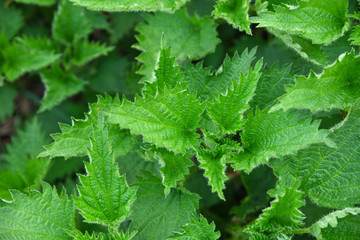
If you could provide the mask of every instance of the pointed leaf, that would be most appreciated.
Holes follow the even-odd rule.
[[[182,226],[190,221],[191,216],[195,214],[198,208],[198,203],[199,199],[198,195],[190,193],[184,190],[178,190],[172,189],[169,195],[165,199],[164,194],[164,188],[160,179],[149,174],[150,173],[145,173],[146,178],[140,178],[137,184],[138,188],[137,198],[132,207],[132,215],[128,218],[132,221],[130,228],[138,231],[138,233],[133,240],[148,239],[150,240],[163,239],[170,236],[175,231],[180,231]]]
[[[307,108],[314,112],[322,110],[328,111],[334,108],[344,109],[354,103],[360,96],[358,89],[360,88],[360,84],[357,77],[360,75],[360,69],[357,67],[360,63],[360,57],[355,55],[354,51],[341,55],[337,61],[332,65],[324,69],[324,73],[317,75],[312,71],[308,77],[301,76],[296,78],[295,84],[287,86],[286,89],[287,93],[279,98],[280,103],[272,108],[271,111],[275,111],[279,109],[284,109],[285,111],[291,108],[302,109]]]
[[[111,103],[119,103],[118,97],[113,98],[106,94],[105,97],[98,96],[98,102],[93,104],[89,104],[90,111],[85,114],[85,120],[72,119],[72,126],[61,123],[59,124],[61,132],[51,135],[55,142],[43,147],[47,150],[43,152],[38,156],[44,157],[48,156],[52,158],[55,157],[63,157],[67,158],[77,156],[87,156],[87,151],[90,147],[89,137],[90,139],[92,136],[92,125],[98,125],[98,120],[99,110],[108,108]],[[124,156],[132,147],[134,143],[132,138],[127,130],[123,130],[117,125],[108,125],[110,141],[115,157]]]
[[[232,133],[236,133],[241,127],[244,121],[242,120],[244,112],[249,108],[248,102],[251,100],[254,95],[257,83],[261,75],[260,71],[262,67],[262,61],[258,61],[254,68],[249,70],[246,76],[241,74],[239,81],[233,80],[232,84],[232,88],[228,89],[226,93],[220,95],[218,99],[206,105],[206,108],[209,115],[214,121],[218,128],[221,129],[221,134]]]
[[[212,192],[216,192],[221,199],[225,201],[225,198],[222,191],[226,188],[224,183],[228,178],[225,173],[226,169],[226,161],[229,156],[227,151],[222,146],[218,146],[211,150],[199,150],[198,153],[197,158],[200,163],[199,167],[205,170],[204,176],[208,178],[209,182],[208,183],[212,188]]]
[[[25,37],[21,38],[16,38],[16,41],[9,46],[2,50],[2,52],[5,62],[3,68],[7,81],[13,81],[22,75],[27,72],[32,71],[38,70],[47,66],[51,64],[60,58],[60,54],[57,54],[58,50],[57,46],[54,42],[50,40],[45,38],[40,38]]]
[[[108,141],[108,131],[106,127],[99,126],[99,128],[95,127],[93,129],[93,137],[91,141],[92,149],[89,151],[90,163],[85,162],[85,164],[87,175],[81,175],[79,176],[82,186],[78,186],[79,197],[75,198],[76,205],[86,222],[103,224],[108,226],[117,227],[130,213],[130,206],[135,199],[136,191],[136,187],[128,187],[125,176],[120,176],[117,164],[115,162],[114,156]]]
[[[93,233],[90,235],[86,230],[84,234],[78,230],[75,231],[67,233],[75,240],[105,240],[110,239],[103,233],[99,233],[97,234]]]
[[[157,62],[159,51],[161,47],[161,38],[163,34],[166,36],[167,42],[171,47],[172,54],[178,62],[188,59],[199,59],[211,52],[215,52],[215,46],[219,43],[219,39],[217,38],[216,25],[213,20],[209,17],[200,18],[198,15],[190,16],[185,9],[170,14],[158,12],[154,15],[146,15],[144,16],[146,23],[142,22],[137,25],[136,30],[140,33],[137,35],[138,43],[133,46],[142,52],[137,59],[143,64],[139,71],[139,73],[145,76],[143,81],[154,82],[154,77],[153,72]]]
[[[115,12],[122,11],[157,11],[172,12],[179,8],[183,5],[190,0],[124,0],[118,1],[104,0],[100,1],[88,0],[71,0],[74,4],[86,7],[91,10],[104,11],[117,11]]]
[[[56,188],[52,189],[49,184],[42,182],[43,193],[36,191],[31,191],[29,196],[26,195],[17,191],[12,191],[13,201],[0,208],[0,239],[48,239],[55,240],[62,239],[73,239],[64,231],[71,231],[75,229],[74,219],[75,215],[75,207],[72,200],[68,198],[68,197],[64,190],[59,197]]]
[[[177,186],[177,182],[184,179],[185,175],[189,174],[189,169],[194,163],[190,160],[188,156],[180,154],[175,154],[163,148],[158,149],[153,148],[146,150],[143,157],[149,161],[156,161],[160,163],[161,167],[159,169],[162,175],[162,182],[165,187],[165,197],[170,193],[171,188],[175,188]]]
[[[349,40],[350,40],[352,45],[360,45],[360,25],[356,25],[358,26],[355,26],[352,30]]]
[[[74,49],[73,57],[71,60],[72,65],[81,66],[94,59],[102,55],[106,55],[115,48],[113,47],[108,47],[104,44],[102,44],[99,42],[90,42],[86,40],[82,40],[84,41],[79,41],[75,44]]]
[[[39,112],[43,112],[44,111],[52,108],[57,105],[65,99],[81,91],[86,83],[78,78],[70,72],[65,72],[61,69],[59,65],[54,65],[51,69],[43,70],[40,75],[43,82],[46,88],[46,89]]]
[[[292,34],[296,34],[309,39],[315,44],[329,44],[341,36],[349,27],[349,20],[346,15],[347,14],[348,2],[347,0],[330,1],[316,0],[312,0],[310,1],[298,1],[298,6],[286,5],[278,6],[274,6],[275,12],[261,12],[258,17],[251,18],[251,21],[255,23],[260,23],[257,27],[269,27]]]
[[[85,16],[85,11],[82,7],[74,6],[70,1],[66,0],[61,0],[59,3],[57,12],[56,13],[52,25],[52,30],[54,39],[64,44],[71,44],[84,37],[88,36],[92,31],[91,26],[88,20]]]
[[[184,240],[190,239],[205,240],[215,240],[219,239],[221,235],[220,232],[215,232],[215,225],[213,221],[210,225],[204,216],[200,215],[200,218],[193,216],[191,218],[189,223],[183,226],[182,225],[183,232],[181,232],[177,233],[170,237],[166,238],[166,240],[177,240],[175,239]]]
[[[286,234],[286,229],[297,229],[301,226],[304,225],[303,221],[305,218],[304,214],[298,209],[305,205],[305,201],[303,192],[299,191],[298,188],[301,185],[297,182],[290,187],[278,183],[277,187],[269,192],[269,195],[275,199],[271,202],[271,206],[263,210],[263,212],[255,222],[254,224],[250,226],[247,230],[249,232],[259,232],[264,234],[270,238],[268,239],[280,239],[276,237],[282,234]]]
[[[216,18],[222,18],[229,22],[229,23],[233,25],[234,28],[238,28],[241,31],[246,31],[247,34],[251,35],[250,24],[248,13],[249,8],[250,0],[218,0],[216,6],[215,4],[215,9],[212,13],[212,14]]]
[[[280,66],[276,63],[270,67],[266,67],[263,71],[261,76],[257,83],[255,94],[250,104],[255,110],[256,106],[262,110],[273,105],[276,102],[277,98],[285,93],[285,84],[293,83],[294,78],[291,72],[291,65],[289,64],[284,65]]]
[[[268,109],[263,111],[257,110],[255,116],[250,113],[243,129],[243,134],[241,135],[244,151],[232,155],[235,157],[230,161],[234,164],[232,166],[237,170],[245,170],[245,172],[249,172],[258,165],[267,163],[268,159],[296,153],[299,150],[308,147],[310,144],[324,142],[331,144],[332,142],[327,140],[327,136],[329,135],[329,131],[325,130],[317,130],[321,121],[315,121],[311,124],[311,117],[301,117],[300,112],[294,111],[285,113],[281,111],[274,112],[269,114]]]
[[[326,206],[332,208],[350,207],[360,203],[360,151],[359,147],[360,143],[360,104],[358,101],[347,117],[339,126],[335,127],[329,137],[338,146],[332,149],[324,144],[317,144],[298,152],[298,154],[285,157],[280,161],[272,161],[271,165],[275,170],[276,175],[280,175],[284,178],[289,179],[301,180],[301,189],[310,197],[312,201],[321,206]]]
[[[202,69],[202,63],[200,63],[195,66],[191,65],[187,65],[185,71],[185,79],[191,79],[188,86],[190,90],[196,92],[197,94],[202,100],[211,99],[211,100],[218,96],[220,93],[224,93],[233,84],[233,80],[240,81],[241,74],[245,75],[248,71],[250,67],[252,62],[255,58],[256,48],[254,48],[249,53],[247,49],[239,56],[236,51],[234,55],[231,59],[228,55],[224,60],[222,66],[217,71],[210,74],[210,69],[208,68]]]
[[[321,219],[312,225],[309,229],[311,234],[316,237],[316,239],[322,240],[326,239],[331,240],[346,238],[348,240],[356,240],[359,236],[360,232],[359,228],[360,220],[360,208],[344,208],[346,209],[336,211],[329,214],[325,216]]]
[[[195,129],[200,118],[201,113],[204,111],[204,106],[200,104],[194,95],[185,90],[175,88],[174,90],[166,89],[155,97],[146,94],[142,97],[137,96],[133,102],[125,100],[121,104],[111,104],[109,109],[103,109],[108,116],[107,121],[112,124],[120,124],[121,127],[130,129],[131,134],[142,134],[145,142],[153,143],[158,147],[165,147],[177,153],[184,153],[187,149],[198,145],[197,139],[199,135],[195,133]]]

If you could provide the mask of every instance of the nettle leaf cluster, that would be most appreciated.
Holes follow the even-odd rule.
[[[360,233],[360,55],[359,2],[343,0],[238,0],[200,1],[172,0],[105,0],[101,1],[83,0],[14,0],[15,4],[0,0],[0,92],[1,120],[14,114],[14,99],[23,94],[34,98],[38,105],[38,116],[29,120],[6,147],[0,158],[0,239],[300,239],[359,239]],[[71,123],[60,123],[60,132],[51,135],[53,140],[50,144],[42,130],[40,113],[50,111],[60,114],[55,106],[74,94],[98,88],[100,93],[108,79],[116,79],[121,71],[125,91],[104,93],[91,103],[84,119],[71,118]],[[38,35],[21,30],[29,16],[25,6],[50,8],[56,5],[50,20],[51,34]],[[29,92],[24,82],[35,82],[38,77],[46,88],[42,100]],[[131,45],[136,52],[119,49],[118,43]],[[121,40],[127,35],[135,34],[134,44]],[[206,4],[211,7],[209,14],[197,14]],[[121,53],[137,60],[131,66]],[[229,47],[229,39],[237,37],[237,42]],[[122,61],[127,67],[121,68],[117,63]],[[222,36],[224,32],[233,32],[231,36]],[[60,185],[60,179],[67,179]]]

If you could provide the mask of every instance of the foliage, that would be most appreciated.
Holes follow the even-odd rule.
[[[115,1],[73,0],[0,0],[0,239],[93,239],[114,240],[169,239],[359,239],[360,176],[360,110],[359,1],[351,0],[166,0],[119,0]]]

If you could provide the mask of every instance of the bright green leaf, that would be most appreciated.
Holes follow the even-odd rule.
[[[288,187],[278,183],[277,187],[269,191],[269,195],[273,198],[276,198],[271,202],[271,206],[263,210],[263,213],[256,219],[254,224],[249,226],[246,231],[251,232],[259,232],[265,235],[271,239],[283,239],[278,237],[286,233],[287,228],[293,229],[297,229],[301,226],[304,225],[303,221],[305,217],[303,213],[298,209],[305,205],[304,193],[298,190],[299,182],[292,185],[292,187]]]
[[[84,234],[78,230],[75,231],[67,233],[75,240],[108,240],[107,236],[103,233],[93,233],[90,235],[86,230]]]
[[[204,106],[198,101],[194,95],[185,90],[175,88],[174,90],[166,89],[154,97],[145,93],[143,97],[137,96],[133,103],[125,99],[121,104],[111,104],[109,108],[103,110],[108,117],[107,122],[114,124],[119,124],[123,128],[128,128],[132,134],[141,134],[146,142],[153,143],[158,147],[165,147],[177,153],[184,153],[186,149],[191,148],[199,144],[197,139],[199,136],[195,131],[201,114],[204,110]]]
[[[302,181],[301,189],[316,203],[321,206],[325,206],[333,208],[349,207],[360,203],[360,178],[359,174],[360,168],[360,152],[359,148],[360,142],[360,104],[359,101],[350,112],[346,119],[339,125],[335,127],[329,137],[337,146],[337,148],[331,148],[323,144],[317,144],[298,152],[297,154],[285,157],[281,160],[275,160],[271,162],[271,166],[275,169],[276,174],[288,179],[298,179]]]
[[[183,180],[185,175],[189,174],[189,169],[194,163],[190,160],[188,156],[180,154],[175,154],[163,148],[159,149],[152,148],[146,150],[142,156],[147,160],[159,162],[161,167],[159,169],[162,175],[162,182],[165,187],[165,197],[169,194],[171,189],[176,187],[178,181]]]
[[[259,23],[258,27],[269,27],[280,31],[284,31],[290,34],[299,35],[302,37],[309,39],[315,44],[329,44],[344,34],[344,33],[349,27],[349,20],[346,15],[348,6],[348,0],[327,1],[321,0],[312,0],[308,1],[298,1],[298,6],[286,5],[278,6],[274,6],[275,12],[265,11],[267,12],[260,12],[258,17],[251,18],[251,21],[255,23]]]
[[[220,232],[215,232],[215,225],[213,221],[210,225],[208,222],[205,217],[204,218],[201,214],[199,218],[194,216],[192,216],[189,223],[183,226],[182,227],[183,232],[181,232],[177,233],[170,237],[166,238],[166,240],[188,240],[192,239],[201,240],[215,240],[219,239],[221,235]]]
[[[185,74],[185,79],[190,79],[188,86],[190,90],[196,92],[199,97],[203,100],[211,99],[212,100],[220,94],[225,92],[233,84],[233,80],[240,81],[241,74],[245,75],[248,71],[250,67],[252,62],[255,59],[256,47],[249,52],[246,48],[240,56],[236,52],[232,58],[227,56],[224,61],[221,67],[215,72],[211,73],[209,68],[203,68],[201,62],[195,66],[188,64],[184,70]]]
[[[107,0],[98,1],[92,0],[70,0],[76,5],[86,7],[91,10],[104,11],[110,11],[110,12],[114,11],[118,12],[119,11],[157,11],[172,12],[184,5],[188,0],[117,0],[119,1]]]
[[[300,112],[294,111],[285,113],[281,111],[274,112],[269,114],[267,109],[263,111],[257,109],[255,116],[251,113],[248,114],[248,118],[243,128],[243,132],[241,136],[244,151],[233,154],[234,158],[231,159],[232,165],[236,170],[245,170],[245,172],[249,172],[258,165],[266,164],[268,160],[273,157],[279,157],[290,154],[294,154],[299,150],[307,147],[311,144],[316,143],[325,142],[329,145],[333,143],[327,139],[329,132],[328,130],[318,130],[321,121],[315,121],[311,124],[311,118],[307,117],[301,117]]]
[[[285,84],[289,84],[294,82],[294,78],[291,72],[291,65],[289,64],[284,65],[280,66],[276,63],[270,67],[266,67],[263,71],[261,76],[257,84],[255,95],[250,103],[253,108],[257,107],[263,110],[264,109],[271,106],[275,103],[277,98],[285,93]]]
[[[360,217],[360,208],[344,208],[346,209],[339,210],[331,213],[325,216],[317,222],[312,225],[309,229],[309,232],[319,240],[335,240],[339,239],[354,240],[358,239],[360,233],[359,228],[360,220],[359,215]]]
[[[352,105],[360,96],[359,88],[360,88],[359,78],[360,72],[360,68],[357,67],[360,65],[360,57],[355,55],[354,51],[341,55],[337,61],[332,65],[325,68],[322,74],[317,75],[312,71],[308,77],[302,76],[296,77],[295,84],[287,86],[286,89],[287,93],[279,98],[280,103],[272,108],[271,111],[275,111],[282,108],[285,111],[292,108],[301,109],[308,108],[314,113],[321,110],[329,111],[334,108],[343,109]]]
[[[154,80],[154,76],[153,72],[155,68],[161,46],[161,38],[163,34],[166,36],[167,42],[171,47],[172,55],[178,61],[182,61],[188,59],[199,59],[203,57],[207,54],[215,51],[215,47],[219,43],[219,39],[217,38],[216,25],[210,17],[201,18],[197,15],[190,17],[185,8],[172,14],[158,12],[154,15],[149,14],[144,16],[146,23],[142,22],[137,25],[136,30],[140,33],[137,35],[138,43],[133,46],[142,52],[137,59],[143,64],[139,71],[139,73],[145,76],[144,81],[152,82]]]
[[[49,39],[43,38],[21,37],[23,38],[18,38],[9,46],[2,50],[2,52],[5,62],[3,68],[7,81],[13,81],[22,75],[27,72],[32,71],[38,70],[47,66],[54,62],[60,58],[60,54],[57,54],[58,48],[54,42]]]
[[[211,13],[213,14],[215,18],[220,18],[224,19],[234,26],[233,27],[237,28],[241,31],[246,31],[247,34],[251,35],[250,24],[248,13],[249,8],[250,0],[218,0],[216,5],[215,6],[215,10]]]
[[[356,25],[358,26],[355,26],[352,30],[349,40],[350,40],[352,45],[360,45],[360,25]]]
[[[63,239],[73,239],[64,231],[71,231],[75,229],[74,219],[75,211],[75,207],[72,200],[68,198],[67,194],[63,190],[60,196],[58,196],[56,188],[52,189],[50,185],[44,182],[42,183],[43,193],[36,191],[31,191],[29,196],[26,195],[17,191],[12,191],[13,201],[0,208],[0,239],[48,239],[54,240]]]
[[[169,236],[175,231],[180,231],[182,226],[189,222],[192,215],[196,214],[199,199],[198,195],[190,193],[184,190],[178,190],[172,189],[169,195],[165,199],[164,192],[164,188],[161,182],[161,179],[151,175],[149,173],[145,173],[146,178],[140,178],[136,186],[138,186],[137,198],[132,206],[132,213],[130,217],[131,223],[130,228],[139,232],[134,238],[134,240],[139,240],[143,239],[152,240],[164,239]]]
[[[89,139],[92,135],[92,125],[97,125],[98,123],[99,110],[108,108],[111,103],[120,103],[118,97],[113,98],[106,94],[105,98],[100,96],[99,95],[97,104],[89,104],[90,111],[85,114],[85,119],[83,120],[72,119],[72,125],[70,125],[59,123],[61,133],[51,134],[54,142],[49,145],[43,147],[47,149],[39,155],[43,157],[50,156],[51,158],[56,157],[63,157],[67,158],[75,156],[83,156],[87,155],[87,151],[90,147]],[[123,156],[130,151],[134,143],[132,138],[127,130],[121,130],[118,125],[108,125],[110,143],[111,143],[115,157]]]
[[[118,168],[110,144],[109,145],[108,131],[106,127],[101,126],[101,121],[99,121],[99,128],[93,126],[93,136],[91,140],[91,150],[89,150],[90,163],[85,162],[85,164],[87,175],[81,175],[79,176],[82,186],[78,186],[79,196],[75,200],[76,205],[86,222],[103,224],[108,226],[117,227],[130,213],[130,206],[135,199],[136,191],[136,187],[128,187],[125,176],[120,176]]]
[[[236,133],[236,131],[240,130],[242,123],[243,125],[244,120],[242,120],[244,112],[249,108],[248,102],[253,98],[258,81],[261,75],[260,71],[262,67],[262,61],[258,61],[254,68],[255,69],[250,69],[245,77],[242,73],[239,80],[233,80],[231,88],[227,90],[227,92],[223,94],[220,94],[219,98],[215,100],[211,103],[207,102],[206,108],[209,115],[221,131],[222,134],[231,133]]]
[[[226,188],[224,183],[228,178],[225,173],[226,169],[226,161],[230,156],[226,153],[228,153],[222,146],[218,146],[211,150],[198,150],[197,158],[200,163],[199,167],[205,170],[204,176],[209,180],[208,184],[212,187],[212,192],[216,192],[221,199],[225,201],[225,198],[222,191]]]
[[[74,45],[74,49],[73,56],[71,60],[71,63],[77,66],[81,66],[94,59],[102,55],[108,55],[106,54],[114,49],[114,47],[108,47],[104,44],[102,44],[99,42],[90,42],[86,40],[82,40],[84,41],[79,41]]]
[[[90,32],[92,31],[91,26],[88,20],[85,16],[85,9],[75,6],[67,0],[61,0],[59,3],[58,10],[55,15],[52,25],[52,30],[54,39],[64,44],[71,44],[84,37],[87,37]]]

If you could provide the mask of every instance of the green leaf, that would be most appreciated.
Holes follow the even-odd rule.
[[[255,95],[250,103],[253,108],[257,107],[263,110],[264,109],[271,106],[276,102],[277,98],[285,93],[285,84],[289,84],[294,82],[294,78],[291,72],[291,64],[286,64],[281,66],[277,63],[270,67],[266,67],[263,71],[261,76],[257,83],[256,92],[255,90]]]
[[[121,12],[119,13],[112,13],[110,16],[111,21],[110,26],[111,24],[110,38],[110,42],[113,44],[117,42],[122,39],[125,35],[129,34],[130,30],[133,28],[136,23],[142,20],[141,14],[137,12]]]
[[[12,138],[12,143],[6,145],[7,153],[3,155],[4,159],[8,162],[7,169],[15,171],[23,172],[25,168],[25,160],[28,158],[35,158],[40,153],[42,149],[42,145],[46,143],[45,133],[41,129],[41,125],[35,117],[32,121],[26,122],[24,129],[17,130],[17,136]]]
[[[20,29],[24,24],[24,20],[22,16],[21,11],[16,9],[17,8],[9,7],[5,4],[5,0],[0,0],[0,14],[1,18],[0,25],[0,34],[4,33],[7,38],[9,39],[13,38]]]
[[[185,9],[170,14],[158,12],[154,15],[149,14],[144,16],[146,23],[142,22],[137,25],[136,30],[140,33],[137,36],[138,43],[133,46],[142,52],[137,59],[143,64],[138,73],[145,76],[144,81],[152,82],[154,80],[154,76],[153,72],[155,68],[161,47],[161,38],[163,34],[166,36],[167,42],[171,47],[172,55],[178,62],[188,59],[196,60],[202,58],[207,54],[215,51],[215,47],[221,41],[217,38],[216,25],[213,20],[209,17],[200,18],[198,15],[190,16]],[[169,46],[163,46],[166,48]]]
[[[151,161],[155,161],[160,163],[160,170],[162,177],[162,182],[165,187],[165,197],[170,193],[171,189],[176,187],[178,181],[183,180],[185,175],[189,174],[189,169],[194,163],[190,160],[188,156],[180,154],[175,154],[163,148],[158,149],[150,148],[145,151],[143,155],[144,159]]]
[[[41,6],[49,6],[53,5],[56,1],[57,0],[14,0],[15,2],[27,4],[33,4]]]
[[[344,32],[348,29],[350,24],[347,15],[348,1],[346,0],[330,1],[316,0],[312,0],[310,1],[298,1],[298,6],[288,5],[274,6],[275,12],[265,11],[267,12],[260,12],[258,17],[252,17],[250,20],[255,23],[259,23],[258,27],[269,27],[280,31],[284,31],[290,34],[298,35],[311,40],[315,44],[329,44],[344,34]]]
[[[115,48],[113,47],[108,47],[104,44],[102,44],[99,42],[90,42],[86,40],[82,40],[84,41],[79,41],[75,44],[74,49],[73,56],[71,60],[71,63],[76,66],[81,66],[94,59],[102,55],[106,55]]]
[[[355,52],[351,51],[350,53],[342,54],[334,64],[325,68],[322,74],[317,75],[313,72],[310,73],[308,77],[302,76],[296,77],[295,85],[290,85],[286,87],[287,93],[279,98],[280,103],[272,108],[271,111],[275,111],[282,108],[285,111],[292,108],[301,109],[308,108],[314,113],[321,110],[329,111],[334,108],[343,109],[352,105],[360,97],[358,89],[360,85],[358,78],[360,74],[360,69],[357,67],[360,63],[360,56],[355,56]]]
[[[333,143],[327,139],[329,132],[328,130],[318,130],[321,121],[315,121],[311,124],[311,117],[303,117],[299,112],[295,111],[285,113],[281,111],[274,112],[269,114],[267,109],[263,111],[257,109],[254,117],[252,113],[248,114],[248,118],[243,128],[243,133],[241,136],[244,151],[233,154],[234,157],[231,161],[235,170],[243,170],[248,173],[254,168],[259,165],[267,163],[268,159],[296,153],[299,150],[305,148],[314,143],[326,142],[329,145]]]
[[[220,145],[211,150],[198,150],[197,154],[197,158],[200,163],[199,167],[205,170],[204,176],[208,178],[209,182],[208,183],[212,188],[212,192],[216,192],[221,199],[225,201],[225,198],[222,191],[226,188],[224,183],[228,178],[225,173],[226,169],[226,161],[229,157],[228,152]]]
[[[7,116],[9,116],[13,114],[14,108],[14,101],[17,94],[17,91],[11,87],[5,85],[5,86],[0,87],[0,110],[1,108],[0,115],[0,122],[3,122]]]
[[[67,0],[61,0],[59,3],[58,10],[55,14],[54,19],[52,25],[52,30],[54,39],[64,44],[68,44],[70,45],[80,39],[87,36],[92,31],[91,26],[88,20],[85,16],[85,9],[75,6]]]
[[[153,84],[158,87],[159,90],[164,90],[165,86],[169,86],[170,88],[174,88],[177,84],[179,82],[183,79],[183,74],[179,74],[180,67],[175,65],[175,58],[171,56],[171,47],[166,48],[166,36],[163,36],[162,39],[160,52],[157,64],[158,65],[156,69],[155,70],[155,74],[156,80]]]
[[[236,79],[232,81],[232,88],[228,89],[226,93],[220,95],[218,99],[214,100],[212,103],[208,102],[206,106],[207,111],[209,115],[214,122],[221,131],[221,134],[234,133],[239,130],[244,121],[242,120],[244,112],[249,108],[248,102],[253,98],[258,81],[261,75],[260,71],[262,67],[262,59],[256,63],[254,69],[250,69],[245,77],[242,73],[238,82]]]
[[[256,48],[253,48],[249,53],[246,48],[240,56],[235,52],[234,56],[231,58],[227,56],[224,60],[223,64],[217,71],[210,74],[210,68],[202,68],[202,63],[200,63],[195,66],[188,64],[185,69],[185,79],[190,79],[188,86],[190,90],[196,92],[197,94],[203,101],[208,99],[212,100],[220,94],[225,92],[233,84],[233,80],[240,81],[241,74],[245,75],[248,71],[250,67],[252,62],[255,58]]]
[[[110,239],[105,235],[107,234],[101,233],[96,233],[98,234],[92,233],[92,235],[90,235],[86,230],[84,234],[78,230],[75,231],[67,233],[75,240],[105,240]]]
[[[31,71],[35,71],[45,67],[53,63],[60,58],[60,54],[57,54],[58,48],[55,43],[51,40],[46,38],[42,38],[22,37],[23,38],[18,38],[9,46],[2,50],[2,52],[5,62],[3,69],[6,77],[8,81],[13,81],[25,73]]]
[[[311,199],[314,202],[321,206],[326,206],[332,208],[350,207],[360,203],[360,177],[358,173],[360,170],[360,152],[359,148],[360,140],[360,104],[358,101],[345,120],[333,129],[329,137],[337,146],[337,148],[331,148],[323,144],[317,144],[298,152],[296,155],[287,156],[280,160],[275,160],[270,163],[275,170],[276,175],[289,179],[297,179],[301,180],[301,188]]]
[[[300,185],[298,181],[290,187],[288,187],[280,183],[277,184],[276,188],[269,191],[269,195],[273,198],[276,198],[271,202],[271,206],[263,210],[263,213],[256,219],[254,224],[248,227],[247,232],[259,232],[269,237],[269,239],[280,239],[274,236],[279,236],[286,233],[288,229],[297,229],[301,226],[304,225],[303,221],[305,218],[304,214],[298,209],[305,205],[304,193],[298,190]]]
[[[99,110],[108,108],[111,103],[120,103],[118,97],[113,98],[106,94],[105,97],[98,96],[98,102],[95,104],[89,104],[90,111],[85,114],[85,119],[83,120],[72,119],[72,126],[61,123],[59,124],[61,132],[51,135],[55,142],[43,147],[47,150],[43,152],[38,156],[44,157],[48,156],[52,158],[55,157],[63,157],[67,158],[75,156],[83,156],[87,155],[87,151],[90,147],[89,137],[92,137],[92,125],[98,125]],[[115,157],[123,156],[129,152],[134,144],[133,139],[130,135],[127,130],[121,130],[118,125],[108,125],[109,134],[109,138]]]
[[[358,26],[355,26],[352,30],[349,40],[350,40],[352,45],[360,45],[360,25],[356,25]]]
[[[26,195],[17,191],[12,191],[13,201],[0,208],[0,239],[50,239],[54,240],[63,239],[72,239],[65,231],[70,231],[75,229],[74,219],[75,213],[75,207],[72,200],[68,198],[67,194],[63,190],[60,196],[58,196],[56,189],[52,189],[50,185],[44,182],[42,183],[43,193],[36,191],[31,191],[29,196]]]
[[[212,16],[213,14],[215,18],[220,18],[224,19],[228,22],[233,25],[234,28],[238,28],[241,31],[246,31],[247,34],[251,35],[250,24],[248,13],[249,8],[250,0],[218,0],[216,6],[215,4],[215,9],[212,13]]]
[[[283,41],[286,45],[297,53],[303,58],[313,63],[318,65],[325,66],[329,64],[330,63],[324,50],[322,45],[318,44],[314,44],[309,40],[300,36],[294,35],[289,34],[287,31],[281,31],[274,29],[268,29],[268,31]]]
[[[340,239],[355,240],[359,238],[360,232],[359,228],[360,220],[359,215],[360,217],[360,208],[346,208],[341,210],[335,211],[325,216],[317,222],[312,225],[309,229],[309,232],[319,240],[325,240],[323,239],[332,240]]]
[[[138,234],[134,238],[134,240],[145,239],[151,240],[164,239],[170,236],[172,232],[181,230],[181,227],[189,222],[192,215],[196,214],[199,199],[198,195],[190,193],[184,190],[178,190],[172,189],[169,195],[165,199],[164,194],[164,188],[161,182],[161,179],[151,175],[148,173],[144,173],[146,178],[140,178],[136,186],[138,186],[137,198],[132,206],[132,213],[129,218],[131,221],[130,229],[138,230]]]
[[[103,110],[108,116],[107,122],[114,124],[119,124],[123,128],[128,128],[132,134],[141,134],[146,142],[153,143],[158,147],[165,147],[177,153],[184,153],[186,149],[191,148],[199,144],[197,139],[199,135],[195,131],[201,114],[204,110],[204,106],[197,100],[194,94],[190,94],[185,90],[176,88],[172,90],[165,88],[165,90],[154,97],[145,92],[143,97],[137,96],[133,103],[125,99],[121,104],[111,104],[109,108]]]
[[[125,0],[119,1],[105,0],[101,1],[89,0],[70,0],[76,5],[86,7],[91,10],[104,11],[112,12],[113,11],[117,12],[120,11],[157,11],[172,12],[184,5],[188,0]]]
[[[70,72],[64,72],[59,65],[55,65],[50,69],[43,70],[40,74],[42,82],[44,83],[46,89],[45,92],[39,112],[43,112],[44,111],[52,108],[57,105],[65,99],[81,91],[86,83],[78,78]]]
[[[267,206],[270,200],[270,196],[268,196],[267,191],[271,188],[275,187],[276,178],[273,174],[271,169],[266,166],[261,166],[263,167],[258,167],[253,170],[250,174],[241,174],[241,182],[246,190],[247,196],[241,200],[240,205],[236,206],[231,209],[231,213],[236,214],[236,216],[244,220],[247,215],[256,213],[259,210]]]
[[[46,143],[45,135],[39,123],[35,117],[32,121],[26,123],[24,129],[18,130],[17,136],[12,138],[12,143],[6,145],[7,153],[1,156],[5,159],[4,169],[0,171],[0,198],[10,201],[11,197],[10,193],[7,189],[16,189],[28,193],[29,187],[35,189],[40,186],[40,181],[44,178],[48,168],[49,163],[48,159],[38,158],[37,160],[36,156],[42,149],[42,145]]]
[[[183,232],[181,232],[177,233],[170,237],[166,238],[166,240],[177,240],[175,239],[184,240],[190,239],[205,240],[215,240],[219,239],[221,235],[220,232],[215,232],[215,225],[213,221],[210,225],[205,218],[201,214],[199,218],[194,216],[192,216],[189,223],[183,226],[182,227]]]
[[[108,131],[106,127],[101,126],[101,120],[99,120],[99,128],[93,126],[93,136],[91,142],[92,149],[89,152],[90,163],[85,162],[85,164],[87,175],[80,175],[79,178],[82,186],[78,186],[79,197],[75,198],[76,207],[80,210],[81,215],[85,218],[85,222],[102,224],[118,228],[116,227],[131,213],[130,208],[131,205],[135,199],[136,191],[136,187],[128,187],[125,176],[120,176],[118,168],[110,145],[108,141]]]

